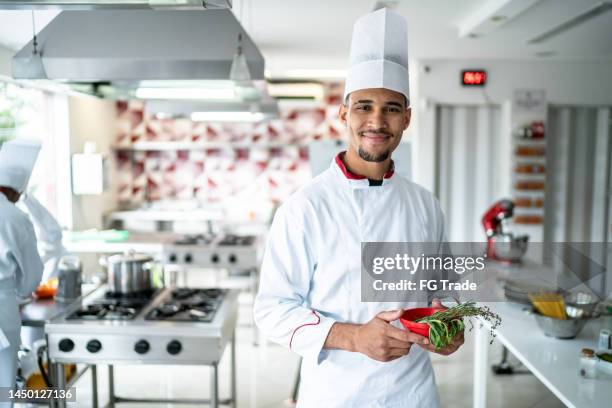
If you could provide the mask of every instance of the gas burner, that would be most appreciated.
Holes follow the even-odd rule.
[[[214,237],[211,235],[197,234],[195,235],[186,235],[183,237],[174,241],[174,245],[198,245],[203,246],[208,245],[212,242]]]
[[[213,299],[215,299],[223,295],[225,292],[224,290],[215,288],[210,288],[212,289],[202,289],[201,292],[202,293],[207,297]]]
[[[253,236],[242,236],[231,234],[227,234],[229,235],[224,236],[222,240],[217,244],[220,246],[247,246],[251,245],[254,241],[255,237]]]
[[[191,302],[198,302],[201,300],[213,300],[218,298],[224,294],[225,292],[221,289],[214,288],[206,289],[179,288],[172,291],[172,299],[180,301],[191,300]],[[190,303],[189,301],[184,303]]]
[[[132,320],[144,306],[140,304],[120,304],[94,303],[85,306],[78,310],[68,317],[68,319],[97,320]]]
[[[156,319],[161,319],[171,317],[184,310],[184,306],[179,303],[166,303],[153,310],[150,314],[150,316]]]
[[[150,290],[141,292],[128,294],[111,292],[107,292],[102,296],[91,303],[85,305],[66,318],[68,319],[97,320],[133,320],[143,308],[155,297],[158,292],[157,290]]]
[[[189,317],[190,317],[192,321],[197,321],[208,322],[212,321],[212,316],[213,318],[214,313],[211,311],[202,310],[198,308],[194,308],[189,311]]]
[[[188,321],[208,322],[212,321],[226,291],[221,289],[212,288],[204,289],[182,288],[175,288],[171,294],[171,298],[151,311],[145,318],[149,320]]]
[[[172,297],[173,299],[182,300],[187,299],[191,297],[198,291],[197,289],[185,288],[177,288],[172,291]]]

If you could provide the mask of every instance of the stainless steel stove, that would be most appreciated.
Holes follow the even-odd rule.
[[[259,247],[256,236],[227,234],[218,236],[203,234],[183,236],[169,244],[164,245],[162,259],[167,264],[217,268],[248,269],[257,267]]]
[[[108,292],[102,287],[75,304],[62,315],[53,320],[45,326],[48,345],[49,360],[54,369],[54,378],[62,378],[63,363],[103,364],[108,365],[111,378],[111,403],[122,402],[162,402],[157,400],[128,399],[115,396],[112,383],[112,367],[117,364],[145,364],[208,365],[214,368],[211,373],[211,400],[199,400],[215,406],[220,403],[231,403],[235,396],[235,374],[232,374],[232,398],[220,402],[218,395],[217,365],[221,359],[227,345],[231,345],[232,368],[234,365],[234,334],[237,318],[237,299],[238,291],[213,288],[167,288],[151,293],[142,293],[137,296],[118,296]]]

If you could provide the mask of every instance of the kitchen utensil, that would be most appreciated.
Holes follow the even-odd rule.
[[[103,263],[107,269],[109,291],[120,294],[129,294],[153,290],[155,287],[155,279],[154,275],[160,266],[149,255],[139,254],[132,251],[123,254],[119,254],[108,257]]]
[[[59,274],[59,281],[56,295],[55,297],[58,302],[69,302],[81,296],[82,274],[82,266],[79,258],[75,256],[65,256],[60,259],[58,266]]]
[[[595,311],[597,307],[598,301],[596,297],[588,293],[582,292],[572,293],[568,294],[565,298],[565,309],[568,316],[576,318],[583,317],[590,317]]]
[[[496,235],[490,238],[490,241],[497,260],[509,262],[516,262],[520,261],[526,252],[528,247],[528,241],[529,237],[527,235],[517,236],[510,234],[504,234],[506,233]]]
[[[424,317],[429,316],[439,311],[445,310],[442,308],[437,308],[430,307],[426,308],[416,308],[405,310],[401,317],[400,316],[400,321],[404,327],[410,331],[418,334],[425,337],[429,338],[429,330],[430,326],[426,323],[417,323],[416,320]]]
[[[553,337],[560,339],[571,339],[577,336],[578,334],[583,328],[588,318],[579,318],[557,319],[540,314],[536,311],[533,311],[539,328],[543,331],[546,336]]]

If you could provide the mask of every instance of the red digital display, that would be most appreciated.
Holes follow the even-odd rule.
[[[486,71],[482,70],[462,70],[462,85],[467,86],[484,86],[486,82]]]

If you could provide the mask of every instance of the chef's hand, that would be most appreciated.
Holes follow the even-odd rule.
[[[387,311],[379,313],[369,322],[358,327],[354,339],[355,351],[359,352],[375,360],[386,362],[394,360],[408,354],[411,346],[416,343],[424,346],[430,344],[427,338],[414,333],[399,329],[390,324],[390,322],[399,319],[403,312],[401,309],[396,311]]]
[[[436,350],[434,346],[430,344],[420,346],[432,352],[443,355],[449,355],[453,353],[459,349],[464,342],[464,330],[456,334],[451,344],[443,348]],[[442,304],[439,299],[433,298],[431,307],[438,308],[445,308]]]

